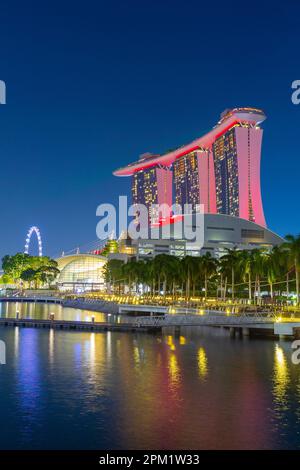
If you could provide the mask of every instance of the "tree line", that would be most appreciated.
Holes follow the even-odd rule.
[[[287,235],[284,243],[269,250],[263,249],[241,250],[235,249],[227,249],[225,254],[219,259],[212,257],[210,253],[200,256],[187,256],[180,258],[165,254],[157,255],[154,259],[138,260],[133,259],[125,263],[116,259],[109,260],[105,268],[105,278],[115,292],[124,292],[128,289],[131,294],[138,291],[142,293],[170,295],[174,298],[184,295],[187,299],[197,295],[205,298],[209,296],[218,297],[223,300],[247,297],[251,301],[259,302],[262,296],[262,292],[268,292],[270,299],[279,298],[287,300],[291,292],[296,292],[296,304],[299,305],[300,241],[300,236]]]

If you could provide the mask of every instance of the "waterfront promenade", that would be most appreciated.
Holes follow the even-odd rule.
[[[95,322],[95,317],[92,315],[85,321],[75,320],[56,319],[54,314],[50,314],[48,319],[36,319],[24,317],[16,307],[16,316],[0,318],[0,326],[14,326],[40,328],[50,328],[70,330],[152,332],[163,332],[171,328],[174,333],[180,333],[181,328],[190,327],[216,327],[228,329],[231,337],[257,335],[296,338],[300,337],[300,318],[281,318],[271,311],[245,311],[233,312],[193,307],[177,306],[119,304],[105,300],[84,298],[72,299],[64,299],[52,297],[45,298],[41,296],[32,298],[27,297],[17,298],[2,298],[1,301],[20,303],[24,302],[49,303],[59,304],[63,307],[93,312],[99,312],[115,316],[103,322]]]
[[[154,332],[160,330],[161,326],[147,324],[149,325],[138,324],[137,322],[123,323],[102,322],[70,320],[41,319],[15,318],[0,318],[0,326],[5,327],[43,328],[64,330],[93,331],[103,332],[107,331],[132,332],[138,331],[141,332]]]

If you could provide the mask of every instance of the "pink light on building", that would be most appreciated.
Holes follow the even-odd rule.
[[[216,213],[216,196],[215,183],[214,164],[212,150],[207,148],[206,150],[197,151],[198,157],[198,166],[199,182],[200,200],[200,204],[204,204],[204,213]]]
[[[247,220],[251,220],[262,226],[266,226],[261,197],[260,176],[260,163],[261,147],[263,131],[259,128],[248,128],[238,127],[235,129],[238,160],[239,188],[239,216]]]
[[[237,216],[265,226],[265,221],[261,199],[260,178],[260,162],[262,134],[259,124],[266,119],[264,112],[258,109],[246,107],[232,109],[222,113],[221,118],[211,131],[199,138],[175,150],[162,155],[152,154],[143,154],[139,160],[115,171],[114,176],[133,176],[134,184],[133,198],[135,202],[142,202],[145,198],[143,194],[144,188],[136,175],[144,172],[156,174],[155,180],[149,178],[147,183],[146,194],[154,203],[172,205],[173,193],[172,189],[174,176],[175,190],[175,202],[185,200],[204,205],[205,213],[220,213]]]
[[[172,170],[168,168],[157,168],[156,171],[157,180],[158,202],[159,205],[166,204],[170,206],[172,205]]]
[[[265,120],[265,116],[262,110],[254,108],[236,108],[228,112],[217,124],[212,130],[203,136],[175,150],[162,155],[143,154],[148,156],[141,159],[122,168],[117,169],[112,173],[116,176],[131,176],[134,172],[157,165],[169,166],[178,158],[194,151],[204,148],[210,148],[218,136],[224,133],[237,123],[242,123],[246,122],[254,126],[255,125]]]

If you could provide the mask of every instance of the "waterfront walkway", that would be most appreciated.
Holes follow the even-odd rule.
[[[62,299],[58,297],[14,297],[10,298],[2,298],[1,301],[26,302],[46,302],[59,303],[64,307],[68,307],[106,313],[123,315],[123,321],[119,323],[109,322],[79,321],[55,320],[54,318],[46,320],[40,320],[21,318],[0,318],[0,326],[18,326],[40,328],[50,328],[74,330],[105,331],[146,331],[150,332],[163,331],[167,328],[172,328],[178,333],[182,327],[198,327],[202,326],[219,327],[229,329],[231,337],[237,334],[244,336],[257,334],[296,337],[300,337],[300,318],[279,318],[269,311],[230,313],[226,313],[222,311],[174,306],[118,304],[104,300],[79,298],[75,299]]]
[[[130,323],[120,323],[98,322],[59,320],[50,319],[48,320],[20,318],[0,318],[0,326],[5,327],[20,327],[43,328],[50,328],[62,330],[99,331],[118,331],[137,332],[135,331],[144,332],[153,332],[162,330],[160,325],[140,325],[134,322]]]
[[[65,299],[61,297],[55,296],[40,296],[29,296],[1,297],[0,302],[29,303],[50,303],[59,304],[65,307],[87,310],[103,313],[119,314],[118,304],[104,300],[100,299],[79,298],[75,299]]]
[[[234,315],[215,315],[207,314],[202,316],[192,315],[173,315],[142,317],[135,317],[121,323],[105,322],[86,321],[66,320],[55,320],[54,318],[45,320],[22,318],[0,318],[0,326],[5,327],[15,327],[50,328],[62,330],[99,331],[105,331],[148,332],[150,333],[168,331],[166,329],[172,328],[175,333],[179,334],[181,329],[185,327],[198,327],[202,326],[221,327],[229,330],[230,336],[234,337],[238,334],[240,336],[249,336],[253,334],[295,337],[300,337],[300,321],[276,322],[270,318],[261,319],[253,317],[253,318]]]
[[[0,300],[2,302],[7,302],[22,303],[26,302],[39,303],[50,303],[61,304],[63,303],[63,299],[59,297],[53,296],[12,296],[8,297],[1,297]]]

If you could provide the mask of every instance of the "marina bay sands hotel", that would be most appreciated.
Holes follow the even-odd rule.
[[[203,204],[205,214],[222,214],[247,220],[264,227],[266,226],[261,197],[260,178],[260,170],[261,148],[263,131],[260,126],[266,117],[263,111],[259,109],[245,107],[227,110],[222,113],[219,122],[206,134],[189,143],[162,155],[148,153],[141,155],[139,160],[115,171],[114,176],[132,176],[132,198],[134,204],[145,204],[149,209],[151,204],[167,204],[171,206],[174,202],[182,206],[189,204],[196,210],[197,205]]]
[[[109,253],[108,258],[122,259],[125,263],[132,258],[143,260],[164,254],[180,257],[202,255],[208,253],[219,259],[231,249],[249,250],[259,248],[268,249],[283,242],[281,237],[266,227],[261,197],[260,182],[260,164],[262,137],[263,131],[259,125],[267,118],[262,110],[251,108],[237,108],[223,112],[217,125],[208,133],[188,144],[162,155],[146,154],[142,155],[139,160],[115,171],[116,176],[130,176],[132,181],[132,198],[134,204],[145,204],[150,210],[152,204],[158,205],[167,204],[170,208],[175,202],[179,205],[190,204],[191,213],[184,212],[184,218],[189,226],[194,227],[193,216],[199,204],[204,204],[203,229],[203,238],[191,244],[189,237],[174,237],[181,218],[165,216],[156,213],[151,215],[152,226],[158,233],[158,237],[132,239],[128,234],[119,237],[117,253]],[[108,259],[95,252],[61,257],[58,261],[61,272],[58,282],[62,289],[82,285],[82,289],[104,288],[103,268]],[[170,238],[160,237],[160,224],[173,222],[166,228],[170,228]]]

